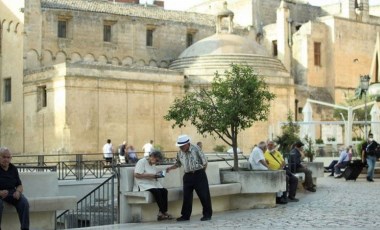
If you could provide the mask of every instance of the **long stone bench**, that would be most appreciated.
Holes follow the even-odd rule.
[[[72,209],[76,207],[76,196],[58,196],[58,181],[56,172],[30,172],[26,173],[20,173],[20,177],[23,184],[24,191],[23,193],[29,201],[30,209],[30,230],[48,230],[55,229],[56,223],[56,211],[63,210]],[[2,229],[20,229],[20,225],[16,209],[11,205],[5,203],[4,208],[2,222]]]
[[[210,163],[206,171],[208,177],[211,197],[214,212],[238,209],[243,209],[259,207],[275,207],[275,193],[285,187],[285,173],[282,180],[270,181],[271,178],[267,178],[269,183],[275,185],[267,189],[262,189],[269,186],[258,186],[259,182],[250,186],[255,187],[256,191],[243,191],[246,187],[245,182],[241,182],[235,177],[222,182],[218,164]],[[142,191],[133,191],[134,181],[134,168],[130,167],[125,167],[120,169],[120,188],[121,192],[120,199],[120,223],[133,222],[138,222],[153,221],[157,219],[158,208],[153,197],[150,192]],[[165,178],[159,179],[164,187],[168,189],[168,201],[169,213],[179,217],[182,205],[182,197],[183,193],[182,188],[183,169],[181,168],[167,173]],[[202,213],[202,206],[195,192],[194,191],[193,210],[192,215],[198,215]],[[260,194],[267,193],[269,199],[264,199]],[[253,175],[256,179],[260,178],[264,175]],[[255,198],[248,195],[255,193]],[[168,166],[161,166],[162,170]],[[263,173],[267,175],[268,171]],[[226,179],[224,175],[222,179]],[[252,170],[250,173],[254,173]],[[279,175],[282,173],[276,173]]]

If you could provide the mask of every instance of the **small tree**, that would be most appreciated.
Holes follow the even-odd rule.
[[[234,157],[234,170],[238,170],[237,140],[239,132],[252,126],[255,121],[261,121],[266,120],[269,112],[270,101],[274,99],[275,95],[269,92],[268,86],[262,78],[249,66],[243,65],[231,64],[231,70],[226,70],[223,77],[217,71],[209,89],[203,87],[198,91],[188,93],[181,99],[176,99],[164,118],[167,120],[174,120],[173,128],[176,126],[180,127],[185,126],[185,122],[188,121],[195,126],[198,132],[203,135],[209,135],[221,138],[228,146],[233,147]]]
[[[290,151],[293,144],[300,139],[298,135],[300,128],[300,127],[297,123],[293,122],[293,118],[292,120],[293,115],[291,111],[289,111],[287,117],[287,124],[286,124],[281,127],[282,129],[282,134],[281,136],[277,136],[276,141],[280,146],[279,150],[283,153],[284,157],[287,157]]]

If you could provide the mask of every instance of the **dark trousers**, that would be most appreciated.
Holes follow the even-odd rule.
[[[21,226],[21,229],[29,229],[29,204],[27,199],[22,195],[21,195],[19,200],[14,199],[13,196],[13,192],[10,192],[8,196],[6,198],[2,199],[0,199],[0,225],[1,227],[1,222],[3,210],[3,202],[6,202],[12,205],[16,208]]]
[[[333,160],[330,164],[326,169],[332,170],[331,171],[331,175],[334,175],[334,167],[338,162],[338,160]]]
[[[287,190],[286,188],[286,190],[288,193],[288,197],[295,198],[296,194],[296,192],[298,184],[298,178],[292,174],[289,170],[286,170]],[[285,195],[286,197],[286,194]]]
[[[337,163],[334,167],[334,171],[336,175],[337,173],[337,175],[342,173],[341,170],[343,168],[347,167],[347,166],[349,162],[350,161],[344,161],[340,163]]]
[[[167,189],[163,188],[154,188],[147,190],[152,193],[152,194],[155,199],[161,213],[166,213],[168,210],[168,193]]]
[[[305,180],[304,184],[305,188],[312,188],[313,186],[312,172],[308,169],[304,167],[299,167],[301,168],[297,168],[296,171],[297,173],[301,172],[305,173]]]
[[[203,209],[203,217],[212,217],[212,209],[211,200],[208,181],[207,176],[204,170],[198,170],[193,173],[185,173],[183,177],[183,201],[181,213],[183,218],[189,219],[191,215],[192,211],[193,195],[193,190],[195,190],[201,202]]]

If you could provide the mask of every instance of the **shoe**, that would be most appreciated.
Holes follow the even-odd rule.
[[[341,174],[336,174],[335,177],[336,179],[341,178],[342,178],[343,175]]]
[[[288,202],[297,202],[300,200],[294,197],[288,197]]]
[[[316,192],[316,189],[312,187],[308,187],[310,188],[306,188],[306,190],[312,192]]]
[[[182,217],[180,217],[176,219],[178,222],[183,221],[188,221],[189,219],[190,218],[185,218],[181,216]]]
[[[374,180],[368,177],[367,176],[367,181],[370,182],[374,182]]]
[[[207,221],[211,220],[211,217],[208,217],[204,216],[199,220],[202,221]]]
[[[158,215],[157,217],[157,221],[168,220],[167,217],[168,216],[162,215]]]
[[[276,204],[287,204],[288,203],[285,199],[281,197],[282,198],[276,198]]]
[[[334,174],[330,174],[329,177],[334,177]]]

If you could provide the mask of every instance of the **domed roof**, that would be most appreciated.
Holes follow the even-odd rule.
[[[201,40],[189,47],[184,51],[180,54],[179,58],[194,57],[209,55],[244,54],[256,54],[265,56],[269,56],[264,48],[254,41],[234,34],[218,33],[211,36]]]
[[[248,38],[233,34],[233,12],[228,10],[225,3],[224,8],[217,16],[216,33],[195,43],[182,52],[178,58],[168,67],[171,69],[183,71],[185,75],[197,76],[201,79],[201,76],[212,76],[216,71],[229,68],[232,63],[249,65],[259,72],[268,76],[289,76],[289,75],[281,61],[269,55],[263,46],[259,44],[253,39]],[[222,30],[222,18],[228,18],[228,29],[223,31]]]

